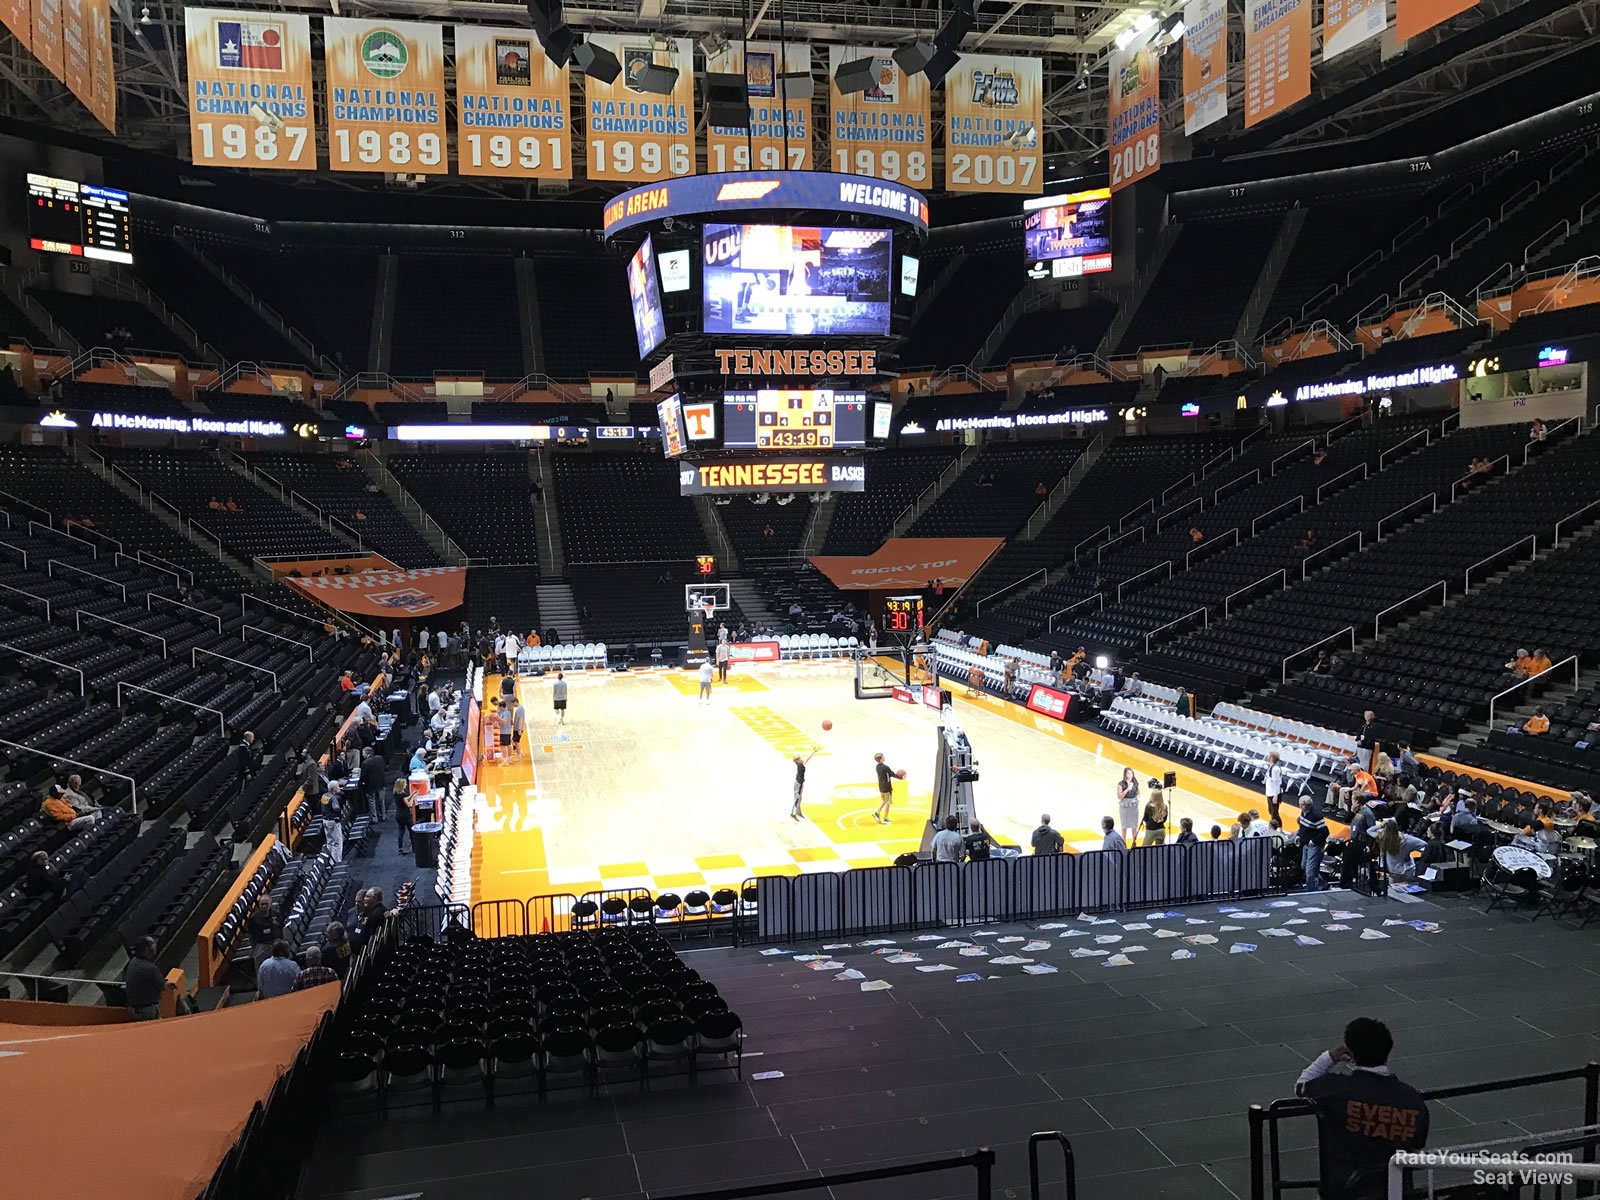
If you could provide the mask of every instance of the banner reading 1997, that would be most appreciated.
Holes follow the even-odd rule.
[[[694,57],[691,39],[673,39],[671,51],[656,51],[648,36],[592,34],[586,40],[615,54],[622,71],[610,84],[590,76],[585,79],[587,142],[586,177],[591,180],[646,181],[695,173]],[[650,66],[673,67],[679,72],[669,95],[632,90]]]
[[[572,168],[569,70],[550,61],[529,30],[457,25],[455,31],[457,110],[457,166],[461,175],[509,178],[572,179]]]
[[[330,167],[334,170],[377,173],[394,172],[443,173],[447,171],[444,66],[442,26],[418,22],[324,17]]]
[[[750,170],[812,170],[810,94],[789,98],[781,94],[782,75],[790,72],[810,76],[810,46],[750,43],[733,45],[710,64],[711,71],[744,75],[748,86],[749,130],[708,125],[706,133],[707,171],[713,173]]]
[[[919,187],[930,184],[930,88],[925,75],[904,73],[886,51],[853,46],[829,46],[829,116],[831,168],[838,173],[865,175]],[[874,82],[865,92],[843,95],[833,81],[840,63],[872,58]]]
[[[310,22],[306,15],[186,7],[185,23],[192,161],[197,165],[312,171],[318,167],[313,122]],[[258,109],[271,119],[258,120]]]
[[[948,191],[1035,194],[1042,192],[1042,73],[1039,59],[969,54],[947,75],[944,86],[946,117],[945,186]]]

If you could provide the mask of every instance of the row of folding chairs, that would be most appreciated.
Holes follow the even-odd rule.
[[[841,638],[818,634],[782,634],[777,637],[781,658],[798,659],[827,658],[847,654],[860,644],[855,636]]]
[[[525,672],[557,668],[572,669],[604,668],[607,664],[608,647],[606,643],[586,642],[524,648],[517,656],[518,671]]]
[[[1308,747],[1250,734],[1227,722],[1190,717],[1158,705],[1120,697],[1101,715],[1101,723],[1108,730],[1152,745],[1161,750],[1181,754],[1204,764],[1220,767],[1255,782],[1265,778],[1267,753],[1276,750],[1279,755],[1288,791],[1305,791],[1317,762],[1316,754]]]
[[[1263,712],[1229,702],[1216,704],[1211,715],[1249,729],[1262,731],[1272,736],[1295,742],[1302,742],[1330,754],[1342,755],[1356,752],[1356,740],[1353,736],[1321,726],[1272,713]]]

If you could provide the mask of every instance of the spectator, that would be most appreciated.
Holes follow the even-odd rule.
[[[1030,842],[1035,855],[1062,853],[1064,840],[1059,832],[1052,827],[1050,814],[1046,813],[1041,815],[1040,824],[1033,833]]]
[[[1532,736],[1540,736],[1549,732],[1550,722],[1546,709],[1541,706],[1536,709],[1533,715],[1526,720],[1520,728],[1523,733]]]
[[[1272,834],[1270,823],[1262,819],[1258,811],[1253,809],[1241,815],[1241,820],[1244,824],[1243,836],[1247,838],[1268,837]]]
[[[1121,694],[1128,697],[1141,697],[1143,686],[1138,673],[1133,671],[1126,679]]]
[[[1274,853],[1285,848],[1288,841],[1287,835],[1283,828],[1281,819],[1273,815],[1268,822],[1268,831],[1266,835],[1272,844]]]
[[[342,861],[344,842],[342,791],[344,784],[339,781],[331,781],[327,791],[321,799],[321,827],[324,838],[324,844],[335,864]]]
[[[29,896],[52,896],[56,901],[64,900],[69,890],[66,878],[51,865],[48,851],[38,850],[31,855],[22,881],[22,890]]]
[[[411,835],[412,811],[407,799],[408,784],[404,777],[397,778],[394,797],[395,809],[395,820],[397,827],[397,852],[404,853],[411,849]]]
[[[960,834],[958,818],[953,814],[946,817],[943,828],[932,837],[931,846],[934,862],[944,862],[959,863],[962,859],[964,844]]]
[[[304,802],[317,804],[326,787],[326,782],[319,761],[302,746],[295,751],[295,770],[296,780]]]
[[[991,856],[992,839],[980,822],[974,820],[971,824],[969,832],[964,839],[964,853],[969,861],[988,860]]]
[[[1265,798],[1270,817],[1275,820],[1279,818],[1279,810],[1284,781],[1284,772],[1278,751],[1268,751],[1265,761],[1266,765],[1263,782]]]
[[[1382,1022],[1360,1016],[1345,1026],[1342,1044],[1320,1055],[1298,1078],[1295,1091],[1321,1109],[1324,1144],[1322,1194],[1328,1200],[1353,1200],[1360,1196],[1381,1194],[1391,1156],[1397,1150],[1416,1151],[1426,1146],[1429,1128],[1429,1111],[1421,1093],[1397,1079],[1387,1066],[1394,1038]]]
[[[1203,541],[1205,536],[1203,532],[1197,527],[1191,527],[1187,533],[1193,543],[1197,544]]]
[[[69,801],[66,788],[56,783],[50,789],[41,805],[41,817],[64,826],[70,831],[76,832],[93,824],[102,815],[90,805],[81,810]]]
[[[1541,442],[1545,440],[1547,435],[1546,427],[1541,419],[1536,418],[1531,427],[1529,433],[1529,440],[1537,442]]]
[[[1528,664],[1531,658],[1526,648],[1518,648],[1512,657],[1504,665],[1515,677],[1524,678],[1529,675]]]
[[[1542,648],[1535,648],[1527,664],[1527,673],[1530,678],[1537,676],[1551,669],[1552,661]]]
[[[263,749],[254,731],[246,730],[242,735],[240,745],[241,754],[240,759],[241,770],[246,782],[257,774],[260,769],[263,758]]]
[[[1193,829],[1193,822],[1191,818],[1185,817],[1179,820],[1180,830],[1176,839],[1176,845],[1191,845],[1196,844],[1200,841]]]
[[[352,921],[349,926],[349,934],[353,947],[358,951],[378,937],[388,916],[393,914],[384,911],[382,889],[374,887],[359,893]]]
[[[306,949],[303,953],[305,965],[294,982],[292,990],[297,991],[330,983],[337,985],[341,982],[341,977],[332,969],[323,965],[320,947],[313,946]]]
[[[273,944],[283,937],[282,922],[274,910],[270,894],[264,892],[257,897],[254,909],[247,921],[247,928],[252,944],[252,955],[258,966],[271,952]]]
[[[1363,713],[1363,723],[1357,735],[1357,745],[1364,749],[1371,750],[1376,744],[1377,739],[1374,728],[1375,714],[1372,710],[1368,710]]]
[[[1163,790],[1157,786],[1150,790],[1142,815],[1142,829],[1139,845],[1146,847],[1164,844],[1169,811]]]
[[[384,815],[382,800],[384,789],[387,785],[386,764],[382,755],[377,750],[369,750],[363,759],[360,774],[360,785],[364,800],[373,816],[381,819]]]
[[[424,743],[415,750],[408,763],[408,772],[413,773],[427,769],[431,753],[431,743]]]
[[[294,990],[301,973],[294,959],[288,942],[280,938],[269,946],[269,957],[258,963],[256,978],[258,999],[263,1000],[288,994]]]
[[[1107,851],[1126,851],[1128,847],[1121,834],[1117,831],[1114,818],[1107,816],[1102,818],[1101,826],[1103,833],[1103,840],[1101,849]]]
[[[1312,529],[1307,529],[1301,540],[1301,547],[1304,552],[1309,553],[1317,548],[1318,538],[1316,532]]]
[[[342,693],[348,693],[356,691],[356,686],[351,671],[347,670],[343,672],[339,682],[339,686]]]
[[[1309,795],[1301,801],[1297,835],[1297,840],[1301,848],[1301,864],[1305,886],[1312,890],[1322,890],[1324,886],[1321,875],[1321,867],[1325,848],[1329,833],[1327,824],[1315,802]]]
[[[1449,831],[1452,839],[1473,842],[1485,827],[1477,813],[1477,802],[1469,797],[1463,797],[1451,816]]]
[[[1214,824],[1210,830],[1210,839],[1214,842],[1221,840],[1223,833],[1222,827],[1218,824]]]
[[[1541,798],[1536,802],[1533,815],[1522,829],[1522,836],[1516,841],[1541,854],[1559,854],[1561,847],[1561,835],[1555,824],[1555,814],[1553,802],[1546,798]]]
[[[323,942],[319,952],[322,963],[334,972],[342,982],[346,978],[352,957],[352,947],[343,923],[335,921],[329,923],[324,932]]]
[[[1395,771],[1414,779],[1420,776],[1420,765],[1408,742],[1398,743],[1398,751],[1395,761]]]
[[[1118,806],[1119,826],[1126,841],[1136,840],[1140,817],[1139,795],[1140,787],[1135,771],[1130,767],[1125,767],[1116,789]]]
[[[64,792],[64,798],[79,814],[95,811],[96,806],[83,790],[83,782],[79,774],[74,773],[68,777]]]
[[[168,981],[156,963],[157,944],[154,938],[146,936],[140,938],[134,945],[123,975],[125,1003],[131,1019],[135,1021],[157,1020],[160,1015],[160,1001],[165,991],[176,986]]]
[[[1391,880],[1395,882],[1404,882],[1413,879],[1416,873],[1416,866],[1411,857],[1413,853],[1421,853],[1427,851],[1427,844],[1420,838],[1401,832],[1396,822],[1391,818],[1385,820],[1379,825],[1376,840],[1376,849]]]

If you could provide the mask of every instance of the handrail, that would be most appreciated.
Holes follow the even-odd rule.
[[[1335,435],[1353,425],[1359,425],[1362,419],[1359,414],[1331,427],[1321,435],[1324,447],[1331,447]]]
[[[0,583],[0,589],[16,593],[32,601],[43,604],[45,608],[45,615],[47,622],[51,620],[51,605],[48,599],[25,591],[7,584]]]
[[[124,604],[127,600],[127,590],[125,585],[121,583],[54,559],[49,559],[47,563],[47,576],[53,578],[54,572],[52,568],[59,566],[100,582],[116,587],[121,591]]]
[[[1049,615],[1047,622],[1047,632],[1054,632],[1054,620],[1058,617],[1075,611],[1085,606],[1092,601],[1097,603],[1097,611],[1104,611],[1104,593],[1097,592]]]
[[[1304,646],[1288,655],[1282,660],[1280,682],[1286,683],[1288,676],[1288,666],[1291,661],[1311,651],[1321,648],[1329,642],[1349,634],[1350,648],[1353,653],[1357,642],[1354,625],[1347,627],[1316,642]]]
[[[1240,530],[1235,527],[1216,537],[1207,539],[1199,545],[1195,546],[1185,554],[1185,570],[1191,566],[1194,555],[1204,553],[1208,553],[1223,546],[1223,540],[1231,535],[1234,548],[1240,544]]]
[[[147,494],[149,490],[139,481],[118,464],[111,464],[111,470],[113,474],[121,475],[138,493],[142,502],[148,505]]]
[[[1224,618],[1231,616],[1229,605],[1231,599],[1255,588],[1273,578],[1282,577],[1284,590],[1288,587],[1286,569],[1280,568],[1247,585],[1230,593],[1224,597]]]
[[[301,648],[306,652],[308,662],[314,662],[314,653],[313,648],[310,644],[278,634],[259,626],[244,623],[241,627],[241,641],[248,641],[243,635],[246,630],[254,631]]]
[[[1198,478],[1203,481],[1209,473],[1213,465],[1221,461],[1232,463],[1237,457],[1235,447],[1229,446],[1202,464],[1197,470]],[[1258,426],[1257,432],[1265,427]],[[1243,445],[1243,440],[1238,444]]]
[[[98,560],[98,548],[94,543],[75,538],[63,531],[55,529],[53,526],[30,520],[27,526],[27,532],[29,536],[33,536],[36,530],[41,533],[45,533],[69,543],[74,550],[89,549],[93,559]]]
[[[330,515],[328,519],[328,528],[331,533],[335,524],[344,530],[356,543],[358,550],[365,550],[365,545],[360,533],[352,526],[337,518]]]
[[[69,664],[27,651],[5,643],[0,643],[0,650],[4,650],[21,655],[27,658],[46,663],[57,668],[72,671],[78,675],[80,683],[80,696],[86,696],[86,680],[85,673],[80,669]]]
[[[1236,444],[1234,449],[1242,454],[1243,448],[1256,437],[1265,437],[1268,426],[1258,424],[1255,428],[1243,435]],[[1204,474],[1204,468],[1202,468],[1202,478]]]
[[[1251,524],[1251,537],[1256,536],[1260,522],[1276,515],[1291,506],[1298,505],[1297,511],[1303,513],[1305,509],[1305,498],[1303,494],[1294,496],[1253,518]]]
[[[1431,435],[1429,427],[1425,426],[1381,453],[1379,457],[1379,469],[1382,470],[1386,466],[1389,456],[1396,453],[1408,445],[1419,437],[1424,438],[1424,446],[1431,444]]]
[[[1094,544],[1101,534],[1111,535],[1112,531],[1110,525],[1105,525],[1095,531],[1075,544],[1071,552],[1072,559],[1075,563],[1080,552],[1084,547]]]
[[[1300,451],[1309,447],[1314,454],[1318,446],[1316,439],[1312,438],[1298,444],[1274,459],[1269,465],[1269,477],[1278,474],[1278,465],[1291,457],[1298,455]]]
[[[278,489],[280,499],[286,498],[288,490],[282,482],[266,470],[250,463],[246,460],[240,458],[249,473],[258,480],[264,478]]]
[[[1096,563],[1103,562],[1104,553],[1120,542],[1137,534],[1142,545],[1147,539],[1147,534],[1145,529],[1142,525],[1100,544],[1096,551]]]
[[[8,542],[0,541],[0,547],[16,553],[21,557],[24,570],[29,570],[29,553],[25,549]]]
[[[194,575],[191,570],[162,557],[141,549],[134,554],[134,560],[142,565],[156,567],[176,576],[180,573],[188,576],[190,587],[194,582]]]
[[[1374,638],[1381,636],[1380,631],[1381,621],[1384,616],[1405,606],[1436,589],[1441,590],[1441,603],[1448,603],[1449,595],[1446,580],[1440,580],[1421,589],[1400,601],[1378,612],[1374,617]]]
[[[1190,472],[1190,474],[1162,491],[1160,495],[1160,504],[1163,505],[1167,503],[1169,495],[1189,485],[1196,483],[1198,479],[1197,472]]]
[[[291,501],[298,500],[301,505],[312,510],[325,525],[328,519],[327,515],[322,508],[311,501],[296,490],[290,490],[289,495]]]
[[[1064,499],[1066,494],[1090,469],[1090,459],[1103,438],[1103,433],[1096,433],[1094,437],[1069,467],[1066,473],[1051,489],[1044,500],[1029,517],[1022,534],[1023,540],[1030,540],[1036,537]],[[1037,530],[1033,526],[1037,518],[1042,522]]]
[[[147,592],[146,597],[146,608],[150,610],[152,600],[160,600],[166,603],[192,611],[199,614],[206,619],[215,621],[217,633],[221,634],[223,630],[222,620],[218,614],[212,613],[181,601],[166,597],[156,592]]]
[[[1364,534],[1359,530],[1346,535],[1325,546],[1308,554],[1301,560],[1302,574],[1302,581],[1309,578],[1309,566],[1312,561],[1330,552],[1339,546],[1355,538],[1358,544],[1358,552],[1364,550]]]
[[[1364,463],[1359,463],[1336,476],[1319,485],[1316,492],[1316,502],[1321,503],[1324,490],[1352,475],[1359,471],[1363,480],[1369,477],[1368,465]]]
[[[1522,461],[1524,466],[1528,464],[1530,456],[1534,448],[1544,443],[1552,434],[1566,426],[1576,423],[1577,429],[1581,432],[1584,418],[1580,415],[1561,420],[1545,428],[1545,439],[1531,439],[1524,444]]]
[[[1184,622],[1198,614],[1202,616],[1204,627],[1209,628],[1209,609],[1201,607],[1144,634],[1144,652],[1148,655],[1151,640],[1154,635]]]
[[[1172,560],[1167,560],[1136,575],[1123,580],[1118,583],[1116,591],[1116,600],[1119,604],[1123,598],[1123,589],[1129,585],[1137,582],[1152,574],[1165,568],[1168,580],[1172,578],[1174,571],[1174,564]]]
[[[123,553],[125,549],[124,545],[120,540],[113,538],[94,529],[89,529],[74,521],[64,519],[64,525],[61,532],[66,536],[98,548],[100,543],[108,543],[115,548],[117,553]],[[99,539],[98,542],[90,539]]]
[[[1559,546],[1561,541],[1561,532],[1562,526],[1587,512],[1600,506],[1600,499],[1588,504],[1560,519],[1555,525],[1553,546]]]
[[[981,615],[982,605],[998,596],[1015,589],[1037,576],[1047,576],[1048,572],[1045,568],[1041,568],[979,599],[976,603],[974,610],[974,615]]]
[[[1525,544],[1531,544],[1530,559],[1537,556],[1538,546],[1536,535],[1529,535],[1515,541],[1488,555],[1467,567],[1464,573],[1463,586],[1463,592],[1469,592],[1471,587],[1471,575],[1475,569],[1499,558]]]
[[[1156,523],[1156,530],[1158,534],[1166,528],[1169,522],[1183,514],[1187,513],[1192,509],[1204,512],[1204,506],[1202,498],[1196,497],[1177,508],[1159,517]]]
[[[181,510],[174,504],[151,488],[148,493],[152,511],[157,503],[165,507],[179,520],[184,520]]]
[[[139,815],[137,782],[132,776],[106,767],[77,760],[55,753],[24,744],[0,739],[0,745],[38,755],[54,762],[66,763],[73,766],[111,776],[127,781],[130,791],[130,803],[134,814]]]
[[[1376,535],[1380,540],[1383,536],[1383,528],[1386,522],[1424,504],[1431,503],[1431,513],[1438,513],[1438,493],[1429,493],[1387,514],[1377,522]]]
[[[1028,1154],[1030,1197],[1036,1200],[1041,1194],[1037,1150],[1038,1145],[1045,1141],[1054,1141],[1061,1147],[1064,1158],[1066,1200],[1076,1200],[1075,1156],[1070,1141],[1062,1131],[1040,1131],[1030,1135],[1028,1142]]]
[[[1131,517],[1141,514],[1147,510],[1153,513],[1156,508],[1155,499],[1151,497],[1133,509],[1119,517],[1117,525],[1117,533],[1122,532],[1124,523]]]
[[[116,707],[123,707],[122,697],[124,688],[152,695],[202,711],[213,713],[217,716],[219,724],[219,734],[225,739],[227,735],[226,719],[223,712],[213,707],[198,704],[148,688],[123,681],[118,681],[116,691]]]
[[[191,532],[197,531],[205,535],[217,544],[219,554],[224,548],[221,539],[214,533],[191,518],[187,522],[187,526]]]
[[[147,570],[153,570],[171,576],[177,586],[182,586],[183,580],[177,571],[166,566],[159,565],[155,562],[142,562],[131,556],[118,552],[113,557],[113,567],[119,567],[123,565],[123,560]]]
[[[995,1152],[987,1147],[980,1147],[970,1154],[893,1166],[876,1167],[831,1175],[824,1173],[773,1183],[735,1186],[713,1191],[698,1189],[693,1192],[663,1197],[662,1200],[744,1200],[748,1198],[828,1189],[847,1184],[867,1182],[890,1178],[969,1168],[974,1168],[977,1176],[976,1196],[990,1197]]]
[[[48,526],[53,525],[54,517],[49,511],[38,505],[6,491],[0,490],[0,500],[10,501],[24,508],[40,514],[45,518],[44,524]]]
[[[1457,499],[1458,490],[1461,490],[1461,486],[1476,477],[1477,472],[1469,471],[1468,473],[1452,482],[1450,498],[1452,503]],[[1486,476],[1492,476],[1494,467],[1504,462],[1507,472],[1510,468],[1510,460],[1509,453],[1501,456],[1489,462],[1490,470]]]
[[[1261,483],[1261,473],[1259,468],[1255,468],[1220,485],[1214,490],[1211,500],[1214,507],[1224,493],[1236,489],[1236,485],[1253,486]],[[1243,481],[1248,481],[1248,485]]]
[[[82,609],[78,609],[74,611],[74,629],[81,633],[81,620],[85,615],[106,623],[155,640],[161,644],[162,658],[168,658],[168,642],[166,638],[113,619]]]
[[[209,656],[238,664],[254,671],[266,674],[272,679],[274,692],[279,691],[278,675],[274,671],[222,654],[199,647],[193,647],[191,654],[191,666],[198,670],[197,655],[203,652]]]
[[[1570,664],[1572,668],[1573,683],[1576,688],[1579,681],[1579,661],[1577,655],[1572,655],[1554,664],[1545,670],[1521,680],[1491,697],[1489,703],[1489,722],[1491,730],[1495,722],[1495,704],[1508,695]]]

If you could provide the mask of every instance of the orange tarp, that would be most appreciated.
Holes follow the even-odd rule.
[[[0,1066],[6,1097],[6,1196],[118,1197],[122,1200],[176,1200],[200,1193],[245,1126],[253,1105],[266,1099],[278,1077],[291,1065],[326,1012],[339,1001],[340,988],[330,984],[275,999],[183,1018],[97,1027],[0,1025]],[[76,1116],[63,1106],[69,1094],[81,1102]]]
[[[341,569],[348,572],[358,572],[371,569],[399,572],[404,569],[376,553],[342,558],[326,558],[306,560],[289,560],[266,562],[275,578],[289,575],[292,571],[298,571],[301,576],[308,577],[335,573]]]
[[[948,585],[960,585],[973,575],[1003,543],[1003,539],[990,537],[967,538],[898,538],[887,541],[871,556],[814,556],[809,561],[839,588],[846,590],[923,590],[936,578]]]
[[[383,571],[358,574],[286,579],[282,582],[339,611],[358,615],[397,618],[427,616],[459,607],[463,601],[466,570],[461,567],[439,567],[405,571]]]

